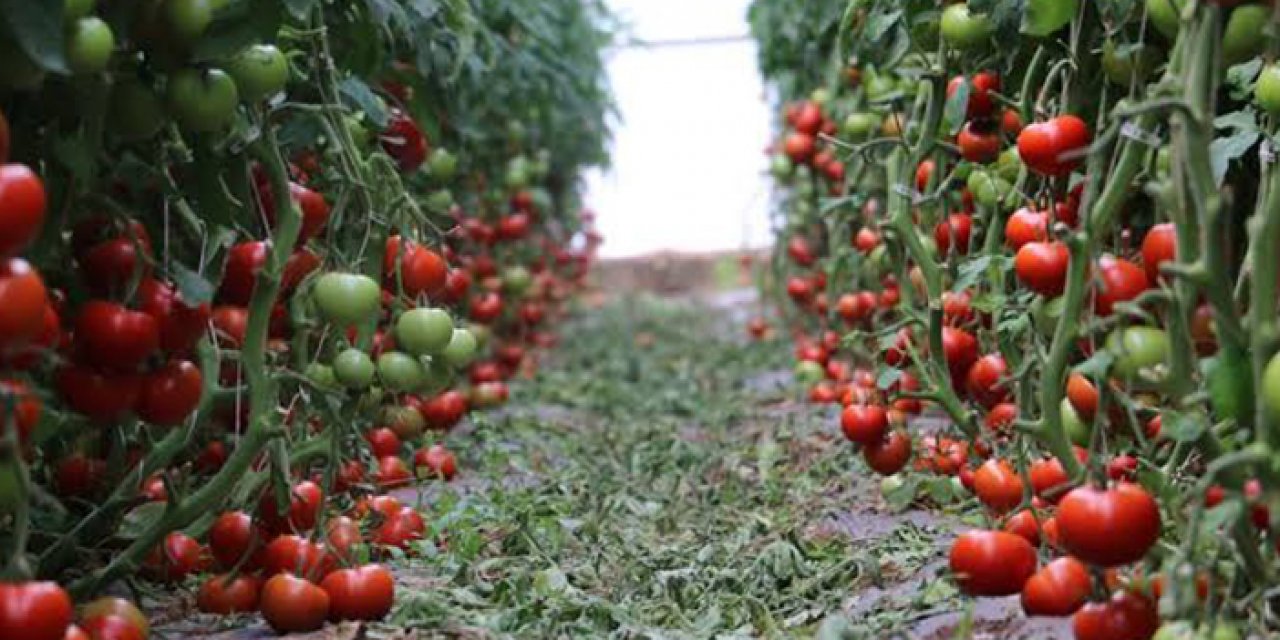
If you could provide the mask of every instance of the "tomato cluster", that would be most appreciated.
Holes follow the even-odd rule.
[[[397,0],[394,11],[367,11],[326,3],[153,0],[131,3],[72,0],[0,8],[0,529],[8,554],[0,564],[0,637],[147,638],[147,618],[127,601],[96,601],[74,616],[72,605],[127,577],[174,585],[199,577],[198,608],[213,614],[257,612],[279,633],[314,630],[329,621],[383,619],[395,603],[395,576],[375,561],[413,552],[437,534],[429,515],[387,493],[466,472],[454,427],[470,414],[506,403],[513,378],[532,376],[587,277],[602,239],[579,198],[581,172],[604,161],[609,96],[602,83],[603,9],[576,10],[524,61],[492,68],[457,46],[459,24],[505,36],[514,23],[567,15],[561,0],[514,18],[502,3],[463,2],[428,12]],[[584,73],[566,73],[533,62],[551,54]],[[439,65],[473,71],[442,74]]]
[[[1269,134],[1280,111],[1280,73],[1273,63],[1275,14],[1270,2],[1188,3],[1159,0],[1108,6],[998,1],[930,5],[866,3],[842,16],[840,37],[791,41],[804,28],[756,23],[765,75],[778,82],[784,98],[771,169],[779,190],[779,237],[771,274],[781,320],[795,339],[796,377],[812,402],[841,404],[839,426],[871,471],[885,476],[884,496],[894,506],[971,498],[987,525],[961,535],[950,549],[950,569],[960,591],[973,596],[1021,595],[1027,615],[1072,616],[1077,639],[1234,636],[1238,624],[1269,625],[1244,603],[1264,591],[1278,551],[1270,520],[1276,498],[1275,437],[1280,431],[1280,358],[1271,325],[1280,299],[1271,183],[1277,172]],[[1235,123],[1234,134],[1188,131],[1184,117]],[[1182,588],[1162,593],[1163,580],[1184,581],[1193,571],[1206,576],[1202,595]],[[824,46],[826,55],[785,57],[789,47]],[[747,328],[757,340],[772,335],[761,316]]]

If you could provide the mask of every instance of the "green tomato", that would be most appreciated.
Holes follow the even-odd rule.
[[[211,0],[164,0],[163,12],[165,23],[169,30],[168,35],[172,41],[185,44],[195,41],[201,37],[213,21],[214,8]]]
[[[331,322],[345,326],[355,325],[374,316],[381,307],[381,289],[376,281],[362,274],[331,272],[323,275],[316,281],[313,292],[314,299],[322,316]]]
[[[1280,63],[1272,63],[1263,68],[1257,81],[1254,92],[1254,99],[1258,106],[1272,115],[1280,115]]]
[[[1010,147],[1001,153],[995,164],[995,170],[997,177],[1001,178],[1007,182],[1012,183],[1016,182],[1022,169],[1022,163],[1015,147]]]
[[[261,44],[248,47],[231,59],[226,69],[235,81],[241,99],[250,103],[255,103],[284,91],[289,78],[289,66],[285,55],[274,45]]]
[[[1208,374],[1208,387],[1210,395],[1211,407],[1219,420],[1231,419],[1239,423],[1245,420],[1254,409],[1255,404],[1253,378],[1251,367],[1251,360],[1248,353],[1236,349],[1229,350],[1225,349],[1219,352]]]
[[[1272,11],[1270,4],[1244,4],[1232,10],[1224,31],[1222,52],[1223,60],[1227,65],[1236,65],[1263,53],[1267,43],[1266,30],[1271,19]]]
[[[1156,161],[1157,172],[1161,175],[1166,176],[1171,173],[1171,149],[1168,145],[1157,150]]]
[[[313,362],[306,367],[304,374],[308,380],[317,386],[323,388],[337,388],[339,384],[333,368],[324,364]]]
[[[505,179],[505,183],[507,187],[514,190],[523,189],[529,186],[531,169],[528,159],[523,156],[519,156],[512,159],[508,164]]]
[[[794,375],[797,382],[803,385],[811,385],[825,379],[826,373],[823,367],[819,363],[808,360],[797,363],[794,370]]]
[[[860,141],[868,139],[879,127],[881,119],[874,114],[867,112],[857,112],[849,115],[845,118],[842,128],[843,133],[846,137],[856,141]]]
[[[823,88],[819,88],[812,91],[810,95],[810,100],[815,103],[821,106],[826,106],[830,101],[832,96],[829,90]]]
[[[782,181],[788,180],[792,175],[794,171],[794,166],[789,157],[784,154],[774,154],[771,159],[770,170],[775,179]]]
[[[0,88],[5,88],[22,91],[26,91],[38,89],[44,81],[45,73],[19,46],[14,38],[0,38]]]
[[[897,88],[897,84],[891,75],[876,73],[874,74],[866,74],[863,79],[862,85],[866,98],[872,102],[877,102],[894,92]],[[875,127],[878,128],[880,124],[880,120],[876,118]]]
[[[1122,379],[1133,379],[1143,371],[1159,365],[1167,365],[1170,349],[1169,340],[1165,331],[1155,327],[1135,326],[1114,331],[1107,339],[1106,348],[1115,357],[1113,372]]]
[[[887,498],[891,495],[899,490],[906,484],[901,474],[895,474],[883,477],[880,483],[881,497]]]
[[[1261,383],[1261,392],[1263,396],[1263,404],[1269,418],[1274,421],[1280,421],[1280,353],[1276,353],[1268,362],[1263,371]]]
[[[230,75],[219,69],[209,69],[202,72],[196,69],[182,69],[169,78],[167,98],[171,114],[182,128],[188,131],[200,133],[214,132],[225,128],[232,122],[239,99],[238,88]]]
[[[452,340],[454,329],[453,321],[447,312],[441,309],[418,308],[407,311],[400,316],[396,324],[396,337],[398,346],[415,355],[434,355],[443,352]]]
[[[1108,40],[1103,46],[1102,66],[1104,73],[1109,81],[1123,87],[1128,87],[1133,83],[1143,83],[1159,65],[1163,58],[1161,50],[1151,45],[1127,45],[1117,46],[1113,40]]]
[[[949,5],[943,12],[940,23],[940,27],[943,39],[952,47],[961,50],[970,50],[987,44],[993,34],[994,28],[987,16],[983,14],[974,14],[965,2]]]
[[[446,182],[452,180],[456,175],[458,168],[458,159],[446,149],[442,148],[437,148],[430,155],[428,161],[428,171],[430,176],[435,180],[439,182]]]
[[[384,352],[378,359],[377,364],[379,378],[388,389],[398,392],[412,392],[421,387],[426,381],[426,373],[419,360],[407,354],[397,351]]]
[[[338,382],[349,388],[359,390],[367,388],[372,384],[376,373],[376,368],[375,364],[368,354],[358,349],[351,348],[343,351],[334,358],[333,365],[333,370]]]
[[[453,329],[452,337],[441,355],[444,362],[455,369],[460,369],[469,365],[474,359],[479,347],[477,338],[468,330],[464,328]]]
[[[514,296],[518,296],[526,292],[529,288],[532,282],[532,277],[527,269],[521,266],[513,266],[503,271],[501,276],[503,289]]]
[[[162,100],[153,89],[139,81],[126,81],[113,86],[110,100],[109,117],[114,132],[126,140],[142,140],[152,138],[163,128],[167,121],[167,117]]]
[[[66,23],[71,24],[82,18],[89,16],[95,8],[96,0],[65,0],[63,14],[63,18]]]
[[[115,44],[115,37],[109,25],[99,18],[92,16],[79,19],[71,26],[66,37],[66,57],[69,68],[76,74],[92,74],[104,71],[108,66]]]
[[[439,189],[434,191],[427,196],[426,203],[428,210],[436,212],[447,212],[453,205],[455,201],[451,192],[447,189]]]
[[[1063,398],[1060,404],[1061,417],[1064,430],[1070,441],[1078,446],[1089,447],[1092,430],[1092,425],[1085,423],[1067,398]]]
[[[1162,35],[1171,40],[1175,38],[1180,28],[1180,15],[1186,0],[1146,0],[1146,7],[1147,15],[1151,23]]]
[[[399,405],[393,405],[385,408],[382,412],[380,422],[390,428],[402,441],[411,441],[421,436],[426,427],[425,419],[419,411],[413,408]]]
[[[373,138],[371,131],[364,125],[363,118],[358,115],[349,114],[344,116],[343,120],[347,130],[357,148],[363,151],[367,151]]]

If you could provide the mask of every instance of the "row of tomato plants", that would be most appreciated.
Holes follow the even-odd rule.
[[[121,587],[198,582],[197,607],[210,615],[257,612],[278,632],[314,631],[328,620],[382,620],[394,605],[395,578],[381,559],[447,541],[425,505],[406,503],[413,483],[451,480],[459,464],[442,437],[469,413],[505,403],[510,378],[536,370],[538,352],[556,345],[555,328],[586,275],[600,240],[577,196],[580,171],[603,161],[609,103],[599,56],[609,39],[603,9],[596,3],[552,2],[531,11],[505,2],[361,2],[225,0],[68,1],[0,6],[0,551],[0,636],[35,640],[147,638],[148,619]]]
[[[843,405],[838,424],[872,471],[887,476],[884,495],[895,505],[976,496],[986,526],[961,534],[950,548],[950,575],[962,592],[978,597],[1018,595],[1030,616],[1070,616],[1075,637],[1084,640],[1231,638],[1278,628],[1272,585],[1276,571],[1277,445],[1280,441],[1280,356],[1276,322],[1280,271],[1280,186],[1273,139],[1280,102],[1280,66],[1273,62],[1280,14],[1269,2],[1153,0],[1109,3],[973,0],[958,2],[861,0],[784,15],[782,3],[758,0],[753,10],[763,69],[785,100],[771,167],[780,191],[772,282],[810,401]],[[773,329],[760,317],[747,327],[759,338]],[[923,413],[944,418],[941,430],[913,417]],[[817,42],[822,54],[800,57]]]

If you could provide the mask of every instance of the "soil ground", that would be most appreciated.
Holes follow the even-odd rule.
[[[421,503],[434,530],[430,541],[397,562],[398,606],[387,624],[334,626],[302,638],[777,638],[1044,639],[1071,637],[1062,621],[1025,619],[1015,598],[972,601],[961,598],[946,576],[946,548],[972,506],[955,501],[928,509],[895,508],[882,499],[879,482],[840,435],[832,409],[802,403],[790,380],[789,346],[782,342],[749,343],[742,325],[756,306],[751,292],[723,290],[735,280],[733,268],[674,265],[664,269],[698,269],[729,278],[687,279],[661,297],[607,280],[600,288],[614,293],[596,298],[561,333],[563,344],[530,381],[518,383],[508,409],[479,415],[449,435],[448,445],[460,453],[460,475],[451,483],[408,491],[401,497]],[[160,626],[168,636],[231,639],[273,637],[261,623],[203,618],[179,602],[170,608],[171,623]]]

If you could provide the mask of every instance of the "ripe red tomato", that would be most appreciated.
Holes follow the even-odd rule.
[[[311,530],[316,524],[320,510],[324,503],[324,493],[320,486],[309,480],[301,480],[291,488],[287,520],[280,515],[274,491],[268,489],[264,494],[259,505],[259,515],[264,525],[270,530],[280,532],[290,530],[303,532]]]
[[[1163,281],[1163,277],[1160,273],[1160,266],[1167,262],[1175,262],[1177,258],[1177,242],[1176,227],[1171,223],[1160,223],[1152,227],[1144,238],[1141,247],[1141,253],[1147,279],[1152,283]]]
[[[951,549],[949,557],[950,570],[964,593],[977,596],[1004,596],[1019,593],[1029,578],[1035,573],[1038,562],[1035,550],[1023,537],[1000,531],[971,530],[958,536]]]
[[[330,601],[329,619],[333,621],[356,620],[374,621],[383,619],[390,611],[394,603],[394,581],[390,571],[381,565],[369,564],[363,566],[338,570],[325,577],[320,586],[328,594]]]
[[[1046,457],[1033,461],[1028,469],[1028,476],[1032,486],[1034,495],[1052,503],[1057,503],[1070,486],[1070,478],[1060,461],[1054,457]]]
[[[44,220],[46,207],[46,195],[42,180],[26,165],[15,164],[0,164],[0,257],[10,257],[20,252],[33,242],[40,232]]]
[[[993,72],[979,72],[969,79],[970,87],[966,109],[966,119],[988,118],[993,112],[996,104],[992,93],[1000,90],[1000,77]],[[949,99],[958,91],[965,81],[964,76],[955,76],[948,83],[946,92]]]
[[[814,136],[798,132],[790,134],[786,137],[783,144],[784,152],[791,160],[794,164],[803,164],[808,162],[813,156],[816,150],[816,141]]]
[[[963,329],[944,326],[942,330],[942,339],[944,355],[953,379],[961,379],[978,358],[978,343],[976,338],[969,332]]]
[[[1069,556],[1065,556],[1054,560],[1034,574],[1023,587],[1021,598],[1022,606],[1028,616],[1052,616],[1061,617],[1073,614],[1084,605],[1092,589],[1092,580],[1086,566],[1078,560]]]
[[[481,324],[490,324],[501,316],[504,306],[502,295],[490,292],[472,298],[469,309],[469,314],[471,319]]]
[[[882,442],[888,430],[888,416],[884,407],[877,405],[851,405],[843,410],[840,421],[842,430],[846,438],[852,442],[866,446],[877,445]]]
[[[314,631],[322,627],[329,615],[330,598],[324,589],[303,579],[283,572],[269,578],[261,590],[260,607],[263,618],[273,630],[281,634]]]
[[[111,614],[84,619],[81,623],[81,629],[93,640],[146,640],[147,635],[130,620],[123,616]]]
[[[1160,625],[1158,610],[1154,603],[1141,595],[1125,591],[1117,591],[1107,602],[1093,602],[1086,604],[1075,613],[1072,623],[1075,640],[1148,640],[1154,636]]]
[[[992,459],[987,461],[974,472],[974,491],[982,503],[997,514],[1005,513],[1021,504],[1023,496],[1023,483],[1016,471],[1007,461],[1000,459]]]
[[[399,269],[399,281],[405,294],[411,298],[417,298],[421,295],[436,296],[445,288],[448,278],[448,268],[443,258],[436,252],[413,241],[402,240],[400,236],[393,236],[387,239],[386,253],[384,259],[384,274],[387,285],[394,291],[397,283],[397,269]]]
[[[411,507],[402,507],[395,515],[386,518],[372,533],[371,542],[376,545],[394,547],[407,550],[410,542],[422,539],[426,527],[421,515]]]
[[[408,485],[412,480],[412,474],[405,462],[401,458],[394,456],[386,456],[379,458],[377,471],[375,475],[375,480],[379,487],[384,490]]]
[[[384,427],[369,431],[366,435],[366,439],[369,443],[372,452],[375,457],[379,458],[398,455],[401,445],[400,439],[392,429]]]
[[[59,460],[55,469],[54,484],[55,492],[61,497],[79,497],[86,498],[97,492],[101,488],[100,484],[106,474],[106,461],[88,457],[81,453],[74,453]]]
[[[207,331],[211,313],[210,306],[207,302],[194,307],[187,304],[179,292],[167,283],[150,278],[144,278],[138,285],[135,300],[138,309],[152,316],[159,325],[160,345],[163,350],[175,354],[187,354]]]
[[[882,441],[865,446],[862,451],[864,459],[870,469],[881,475],[888,476],[899,472],[906,466],[911,456],[911,438],[906,432],[899,430],[894,430]]]
[[[1048,216],[1045,212],[1036,211],[1023,207],[1014,212],[1006,222],[1005,231],[1005,245],[1011,248],[1017,250],[1030,243],[1048,240]]]
[[[75,341],[86,361],[104,370],[113,371],[133,371],[160,347],[159,325],[150,314],[130,310],[116,303],[98,300],[94,300],[82,305],[75,326]]]
[[[150,374],[143,381],[135,411],[140,418],[149,423],[161,426],[175,426],[182,423],[195,411],[201,399],[203,390],[203,378],[199,368],[191,362],[183,360],[172,360],[161,369]]]
[[[0,582],[0,637],[36,640],[62,640],[67,628],[72,622],[72,601],[66,592],[54,582],[31,582]]]
[[[1002,147],[1002,143],[999,131],[993,124],[971,120],[965,124],[957,135],[956,142],[964,159],[976,163],[990,163],[998,158]]]
[[[270,249],[265,241],[248,241],[234,245],[229,249],[218,294],[219,301],[225,304],[240,306],[247,306],[251,300],[258,276],[266,263]]]
[[[1011,108],[1007,108],[1001,113],[1000,124],[1000,128],[1005,135],[1015,137],[1020,134],[1024,126],[1020,113],[1015,109]]]
[[[125,290],[134,277],[136,271],[140,269],[143,277],[150,277],[150,248],[129,238],[113,238],[93,246],[78,257],[81,275],[90,290],[96,295],[107,296],[117,294]],[[142,256],[138,255],[141,248]]]
[[[227,348],[238,348],[242,346],[247,334],[249,311],[243,307],[231,306],[220,306],[213,309],[211,314],[210,321],[215,330],[220,343]]]
[[[428,425],[435,429],[442,430],[448,430],[458,423],[467,413],[467,401],[465,395],[455,390],[449,390],[419,405],[419,410]]]
[[[26,346],[39,337],[44,327],[48,297],[45,286],[38,272],[24,260],[18,258],[0,259],[0,353],[10,354]]]
[[[355,560],[353,550],[357,545],[362,543],[363,539],[359,526],[355,521],[346,516],[339,516],[327,521],[325,539],[331,552],[340,563],[349,564]]]
[[[926,159],[917,166],[915,177],[915,183],[917,192],[922,193],[926,192],[936,170],[936,162],[931,159]]]
[[[1139,485],[1123,482],[1110,489],[1099,489],[1089,486],[1076,487],[1061,500],[1056,516],[1062,545],[1072,554],[1088,563],[1107,567],[1128,564],[1141,559],[1160,537],[1160,515],[1158,505],[1152,496]]]
[[[1066,393],[1068,400],[1081,419],[1085,421],[1091,421],[1096,413],[1100,400],[1099,392],[1090,380],[1081,374],[1073,372],[1069,375],[1066,388]]]
[[[821,106],[817,103],[813,101],[802,101],[796,108],[792,122],[795,129],[800,132],[809,135],[817,135],[821,130],[824,117]]]
[[[1143,269],[1134,263],[1105,254],[1098,261],[1097,277],[1100,284],[1095,292],[1094,307],[1096,313],[1102,316],[1106,316],[1112,313],[1115,304],[1132,300],[1149,288],[1148,279]]]
[[[862,254],[868,254],[876,248],[880,243],[880,236],[876,231],[869,227],[862,227],[856,232],[853,242],[855,248]]]
[[[261,564],[264,575],[287,573],[318,581],[331,570],[334,559],[326,550],[322,543],[312,543],[301,537],[293,534],[279,535],[270,541],[263,550]]]
[[[1040,525],[1032,509],[1023,509],[1009,517],[1002,528],[1003,531],[1017,535],[1025,539],[1034,547],[1038,547],[1040,543]],[[976,490],[976,476],[971,484]]]
[[[41,399],[37,396],[25,382],[17,380],[8,380],[0,379],[0,436],[2,436],[10,423],[16,425],[19,444],[26,446],[29,442],[30,436],[39,420],[42,409]],[[13,415],[9,414],[9,406],[13,406]]]
[[[202,612],[223,615],[236,613],[253,612],[257,610],[260,592],[260,584],[259,579],[251,575],[242,574],[232,578],[230,574],[220,574],[208,578],[201,586],[197,594],[197,607]]]
[[[497,239],[511,241],[522,239],[528,235],[531,223],[530,216],[524,213],[515,213],[500,217],[495,228]]]
[[[71,364],[58,370],[56,377],[56,386],[65,403],[73,410],[84,415],[97,422],[110,422],[118,419],[134,407],[141,391],[141,377],[131,374],[104,374],[79,365]]]
[[[976,361],[969,369],[965,379],[965,388],[971,398],[984,407],[990,408],[1005,401],[1010,396],[1010,390],[1006,379],[1009,375],[1007,363],[1000,353],[984,355]]]
[[[330,207],[322,194],[304,186],[291,182],[289,188],[291,197],[298,206],[302,214],[302,223],[297,241],[299,245],[304,244],[323,230],[330,217]]]
[[[394,159],[402,172],[409,173],[418,169],[426,159],[430,151],[428,141],[416,121],[409,115],[399,108],[391,108],[386,128],[379,137],[380,143],[384,151]]]
[[[943,256],[950,252],[953,247],[958,255],[966,255],[969,251],[969,246],[972,228],[972,219],[970,215],[962,213],[953,213],[948,216],[945,221],[939,222],[934,231],[934,237],[939,251]]]
[[[450,269],[447,275],[444,289],[441,295],[441,300],[446,303],[451,304],[455,304],[461,301],[465,297],[471,286],[472,282],[470,275],[464,270],[458,269]],[[536,324],[536,322],[530,322],[530,324]]]
[[[220,567],[231,570],[251,551],[260,548],[264,542],[264,536],[261,531],[255,529],[252,519],[247,513],[240,511],[232,511],[221,514],[214,522],[209,532],[208,537],[212,555]]]
[[[1115,481],[1135,481],[1139,462],[1135,457],[1125,454],[1113,457],[1107,464],[1107,474],[1109,478]]]
[[[1070,257],[1069,251],[1064,243],[1056,241],[1027,243],[1019,249],[1015,257],[1015,272],[1019,279],[1031,290],[1047,297],[1055,297],[1061,294],[1065,288]]]
[[[204,564],[204,549],[196,540],[181,532],[170,532],[161,544],[152,551],[143,563],[148,572],[159,579],[173,582],[180,581],[188,575],[200,571]]]
[[[1072,115],[1062,115],[1043,122],[1034,123],[1025,127],[1018,136],[1017,143],[1018,152],[1023,162],[1031,171],[1048,176],[1061,176],[1069,174],[1080,162],[1091,140],[1087,124],[1081,119]]]
[[[417,477],[422,478],[440,477],[447,481],[452,479],[456,473],[456,457],[441,444],[436,444],[431,446],[417,450],[414,455],[414,465]]]
[[[802,236],[794,236],[788,241],[787,248],[788,254],[794,262],[803,267],[807,267],[812,266],[816,258],[807,239]]]

